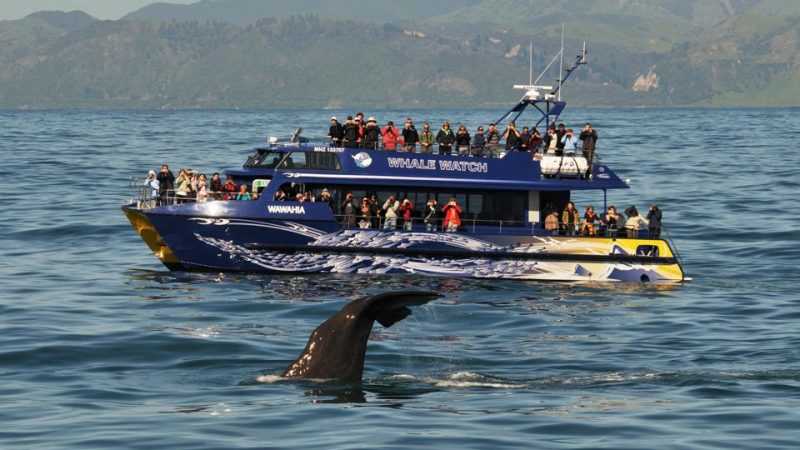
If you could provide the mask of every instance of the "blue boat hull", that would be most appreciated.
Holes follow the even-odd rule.
[[[592,238],[557,236],[535,236],[505,232],[494,234],[429,232],[419,231],[343,229],[327,208],[320,204],[305,210],[302,218],[279,214],[275,217],[260,217],[237,208],[238,216],[212,217],[206,209],[220,201],[194,207],[164,207],[142,211],[131,205],[122,208],[143,239],[165,265],[173,270],[287,273],[419,274],[432,276],[564,281],[629,281],[672,282],[684,280],[683,273],[668,244],[664,240]],[[641,254],[644,247],[651,255]]]

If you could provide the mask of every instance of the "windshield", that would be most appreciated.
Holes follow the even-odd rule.
[[[256,153],[250,156],[244,166],[247,168],[252,168],[256,167],[261,168],[275,168],[278,164],[289,152],[281,151],[275,151],[259,149]]]

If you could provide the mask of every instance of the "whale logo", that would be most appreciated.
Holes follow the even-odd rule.
[[[369,167],[372,163],[372,159],[368,153],[364,152],[360,152],[355,155],[351,157],[354,159],[356,166],[360,168],[365,168]]]

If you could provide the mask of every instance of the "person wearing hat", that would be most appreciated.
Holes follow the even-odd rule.
[[[150,170],[144,183],[145,187],[151,190],[150,194],[146,201],[149,207],[156,206],[156,202],[159,197],[160,190],[160,186],[154,170]]]
[[[323,189],[320,194],[318,201],[326,203],[334,214],[335,214],[334,203],[333,199],[330,194],[329,190],[327,188],[323,188]]]
[[[366,149],[377,149],[378,138],[381,132],[377,125],[377,122],[374,117],[370,117],[367,121],[365,128],[364,126],[363,134],[362,147]]]
[[[484,153],[486,145],[486,141],[483,126],[478,126],[475,134],[472,141],[471,154],[478,157],[484,156]]]
[[[338,121],[337,117],[333,116],[331,119],[331,123],[328,136],[333,147],[340,147],[344,136],[344,128]]]

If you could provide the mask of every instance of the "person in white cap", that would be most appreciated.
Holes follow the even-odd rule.
[[[377,122],[374,117],[369,117],[365,128],[363,134],[363,148],[368,149],[376,149],[378,141],[380,134],[380,130],[377,125]]]
[[[331,119],[331,123],[328,136],[327,136],[330,140],[331,146],[336,147],[341,146],[342,140],[344,136],[344,129],[342,125],[338,121],[337,117],[333,116]]]
[[[145,201],[148,206],[152,207],[156,205],[156,202],[159,196],[159,190],[160,186],[159,182],[156,177],[156,173],[154,170],[150,170],[144,183],[145,187],[150,189],[151,191],[149,196],[147,196]]]

